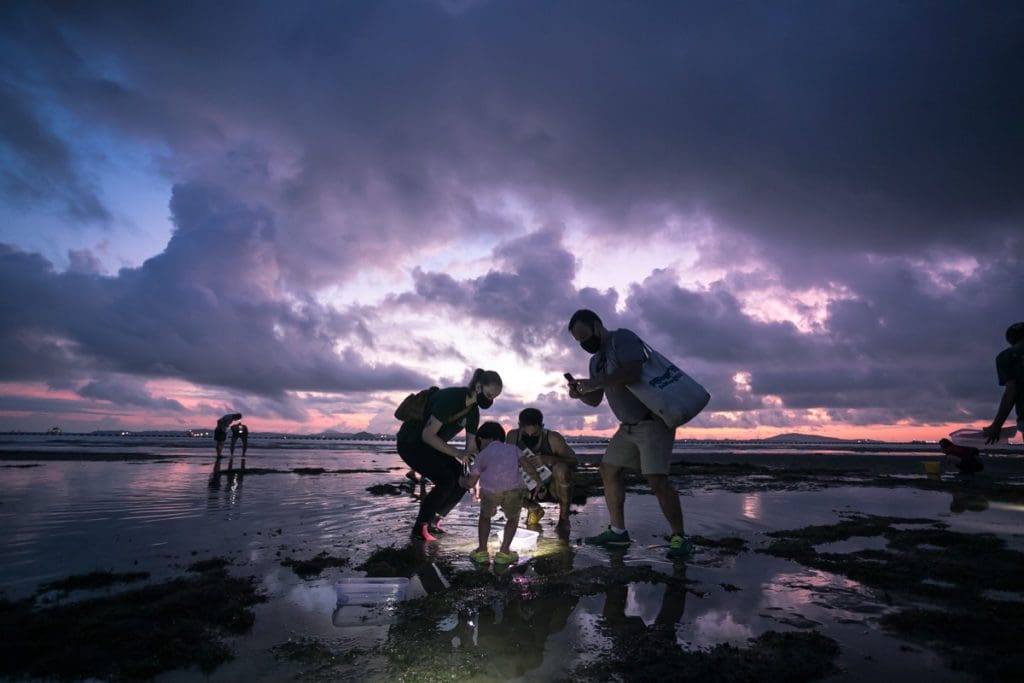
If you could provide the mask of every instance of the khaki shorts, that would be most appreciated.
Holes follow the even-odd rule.
[[[601,463],[640,471],[643,475],[660,474],[668,475],[671,459],[675,433],[675,429],[669,429],[662,420],[654,418],[631,425],[621,425],[611,439]]]
[[[499,506],[507,519],[518,519],[527,493],[526,489],[514,489],[501,492],[493,492],[481,491],[480,497],[481,503],[481,517],[492,518]]]

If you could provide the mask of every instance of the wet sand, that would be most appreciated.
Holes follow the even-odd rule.
[[[929,480],[918,456],[687,453],[674,476],[697,550],[688,562],[669,562],[661,513],[639,479],[631,482],[626,516],[634,544],[611,552],[577,543],[607,524],[599,480],[592,466],[582,467],[569,540],[556,535],[557,506],[547,504],[538,545],[510,569],[474,567],[467,554],[475,545],[476,506],[467,498],[447,521],[451,533],[427,547],[411,545],[406,536],[417,504],[396,454],[383,446],[341,453],[305,451],[251,453],[243,475],[238,458],[210,484],[213,457],[186,453],[91,461],[21,458],[0,472],[2,677],[22,675],[162,680],[580,680],[723,677],[727,680],[1019,680],[1022,625],[1024,525],[1024,462],[1010,458],[992,459],[985,473],[967,480],[949,475]],[[354,609],[340,600],[340,583],[365,576],[409,578],[408,601]],[[24,645],[26,634],[90,655],[54,660]],[[105,647],[120,630],[156,645],[141,651]],[[102,637],[85,626],[99,620],[109,628]]]

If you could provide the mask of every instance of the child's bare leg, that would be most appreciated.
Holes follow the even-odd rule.
[[[513,515],[506,512],[507,520],[504,529],[502,543],[500,548],[501,552],[510,552],[510,545],[513,540],[518,527],[519,517],[519,513],[518,511]]]
[[[478,539],[479,543],[478,550],[482,550],[486,551],[491,527],[491,518],[481,512],[478,524]]]

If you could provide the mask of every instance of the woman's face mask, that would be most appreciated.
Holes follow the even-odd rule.
[[[482,385],[478,385],[477,396],[477,404],[480,409],[488,409],[493,405],[494,399],[500,392],[500,388],[494,393],[494,397],[488,396],[488,393]]]

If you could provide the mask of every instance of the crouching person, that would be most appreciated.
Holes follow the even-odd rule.
[[[557,501],[559,505],[559,520],[555,530],[568,535],[569,525],[570,505],[573,494],[573,476],[578,464],[576,454],[560,433],[544,428],[543,415],[539,409],[529,407],[519,413],[519,428],[511,430],[505,440],[521,449],[528,448],[538,457],[534,460],[534,465],[544,464],[552,471],[552,477],[545,490],[541,488],[536,490],[534,498],[527,502],[528,514],[526,524],[528,528],[538,525],[545,512],[539,503],[547,498]]]
[[[478,548],[469,554],[473,562],[488,563],[490,558],[487,546],[491,528],[491,519],[500,506],[506,518],[506,522],[499,551],[494,558],[496,564],[510,564],[518,561],[518,555],[509,548],[516,532],[527,489],[519,472],[520,465],[540,486],[541,480],[536,469],[516,446],[504,443],[506,434],[502,426],[495,422],[488,422],[478,428],[476,436],[480,450],[470,471],[460,482],[464,488],[471,488],[479,482],[481,506],[478,527]]]

